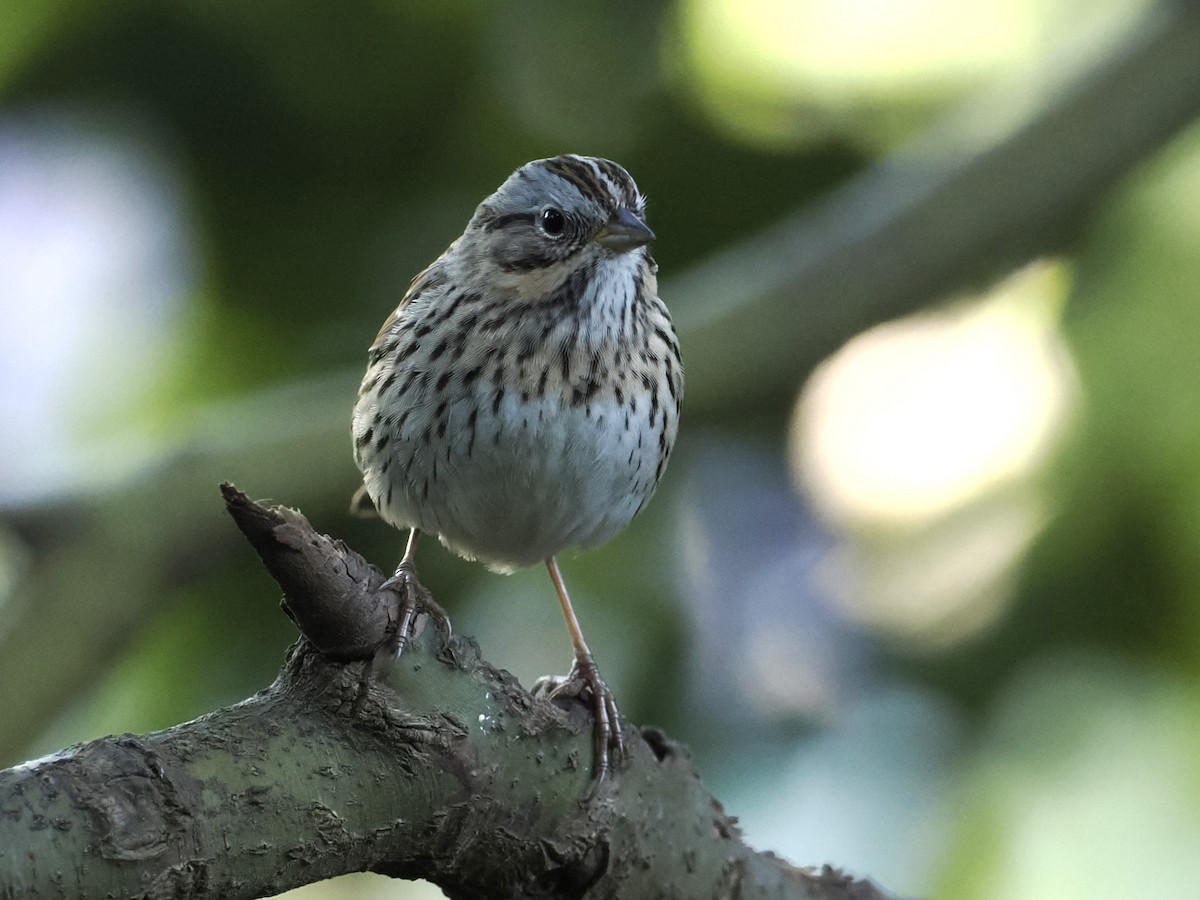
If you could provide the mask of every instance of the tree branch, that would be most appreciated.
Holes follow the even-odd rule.
[[[802,870],[745,846],[734,821],[704,789],[684,749],[653,728],[636,732],[623,721],[629,760],[595,797],[589,798],[591,725],[586,707],[573,699],[558,705],[531,696],[508,674],[482,660],[472,639],[456,638],[436,652],[421,638],[382,684],[366,677],[372,657],[394,627],[393,596],[377,592],[384,576],[341,543],[316,533],[297,511],[259,506],[225,484],[226,506],[286,593],[286,606],[303,633],[273,686],[243,702],[161,732],[105,738],[0,773],[0,897],[259,897],[346,872],[365,871],[433,881],[451,897],[713,897],[882,898],[883,892],[832,869]]]

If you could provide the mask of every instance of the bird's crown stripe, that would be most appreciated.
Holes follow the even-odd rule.
[[[585,197],[607,203],[611,203],[613,199],[613,186],[607,183],[593,163],[573,156],[561,156],[547,161],[546,169],[556,174],[575,185]]]

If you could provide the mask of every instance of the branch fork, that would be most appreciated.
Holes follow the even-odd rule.
[[[638,732],[621,721],[627,752],[623,766],[589,797],[592,730],[589,707],[573,697],[554,702],[529,695],[512,676],[483,661],[473,640],[459,636],[442,645],[427,628],[382,680],[371,676],[376,653],[396,637],[396,602],[381,573],[341,542],[317,533],[297,510],[261,507],[228,483],[221,486],[227,508],[285,594],[285,608],[302,633],[274,684],[245,701],[160,732],[103,738],[0,773],[0,897],[258,898],[347,872],[365,871],[435,882],[452,898],[576,897],[805,898],[880,900],[888,896],[868,881],[855,880],[833,868],[801,869],[745,846],[735,821],[703,787],[684,749],[653,728]]]

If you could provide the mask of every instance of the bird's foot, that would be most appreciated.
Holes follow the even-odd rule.
[[[534,683],[531,693],[541,693],[551,700],[574,697],[591,704],[594,716],[594,780],[592,794],[596,793],[607,776],[624,757],[625,749],[620,727],[619,714],[613,695],[602,679],[592,658],[588,656],[576,659],[568,676],[543,676]]]
[[[397,602],[392,614],[396,624],[388,639],[376,652],[371,669],[375,677],[384,677],[395,661],[407,648],[418,632],[419,616],[424,615],[430,619],[441,634],[443,646],[448,643],[452,633],[449,617],[443,608],[436,602],[428,589],[419,581],[414,567],[408,563],[401,563],[391,578],[387,579],[377,590],[390,592],[396,595]]]

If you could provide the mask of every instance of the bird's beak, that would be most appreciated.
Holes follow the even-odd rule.
[[[633,212],[627,208],[621,206],[605,226],[595,235],[594,240],[605,248],[619,252],[626,252],[646,244],[655,239],[653,231]]]

